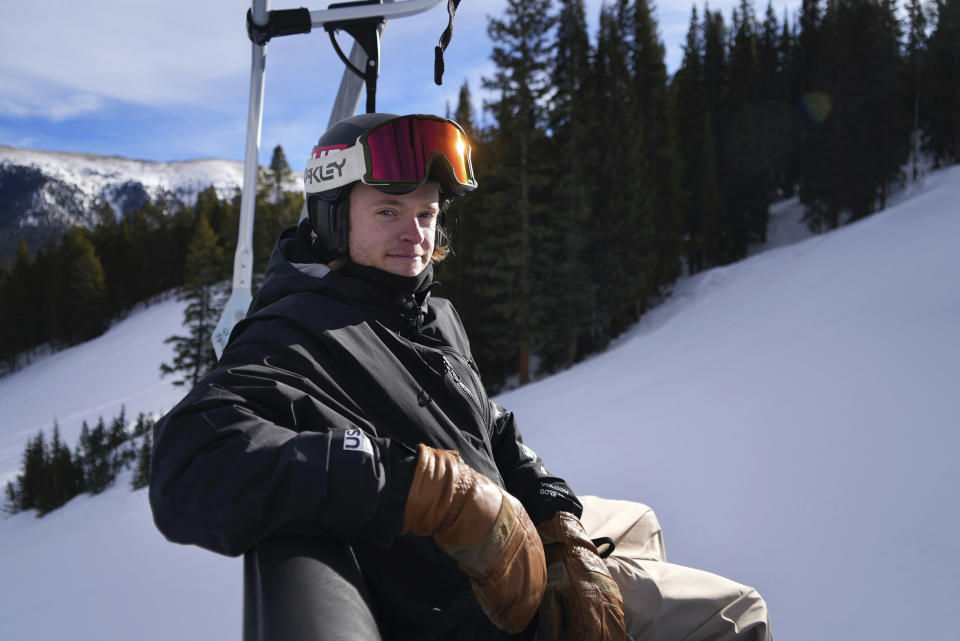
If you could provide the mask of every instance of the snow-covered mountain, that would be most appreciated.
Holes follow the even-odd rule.
[[[148,201],[162,198],[187,205],[193,205],[200,190],[213,186],[221,198],[231,197],[243,184],[243,162],[209,159],[175,162],[155,162],[84,154],[25,150],[0,145],[0,262],[5,262],[13,255],[20,237],[24,236],[33,250],[41,247],[47,238],[57,236],[71,226],[93,226],[98,208],[106,202],[119,216],[132,211]],[[286,189],[298,190],[297,174],[291,172],[286,183]]]
[[[671,297],[607,351],[561,373],[502,395],[496,400],[517,412],[527,443],[580,493],[646,502],[658,511],[670,561],[720,573],[758,588],[767,600],[777,641],[956,641],[960,627],[960,517],[956,508],[960,474],[960,332],[960,212],[960,166],[928,175],[890,209],[829,234],[771,249],[738,263],[680,280]],[[145,491],[130,492],[125,480],[98,497],[81,496],[40,520],[30,513],[0,519],[0,639],[13,641],[238,639],[241,635],[242,561],[166,542],[153,526]],[[179,329],[182,305],[172,300],[136,312],[98,339],[43,358],[0,381],[0,480],[15,475],[25,440],[58,421],[67,443],[75,444],[81,421],[115,416],[124,403],[128,414],[169,409],[184,392],[158,376],[158,363],[171,358],[163,339]]]

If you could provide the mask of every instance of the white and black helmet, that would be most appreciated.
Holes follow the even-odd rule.
[[[346,257],[349,245],[349,221],[348,214],[349,194],[355,184],[362,183],[388,193],[409,193],[428,181],[436,182],[439,187],[443,209],[456,197],[476,188],[477,184],[472,168],[469,142],[462,128],[452,120],[429,115],[398,116],[393,114],[373,113],[353,116],[337,122],[321,136],[311,153],[304,172],[305,209],[311,225],[317,236],[316,251],[331,260]]]

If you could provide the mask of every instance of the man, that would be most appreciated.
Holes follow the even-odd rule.
[[[480,381],[460,319],[448,301],[431,297],[432,263],[445,255],[439,222],[449,201],[475,188],[468,141],[457,123],[437,117],[370,114],[344,119],[325,133],[313,150],[304,175],[307,215],[298,227],[283,233],[246,319],[237,325],[218,365],[156,426],[150,498],[157,526],[169,539],[236,556],[274,537],[297,534],[345,541],[356,556],[381,636],[386,640],[447,639],[573,639],[594,641],[626,639],[620,590],[579,521],[583,507],[564,480],[550,474],[538,456],[523,444],[514,415],[490,401]],[[364,638],[348,631],[340,638]]]

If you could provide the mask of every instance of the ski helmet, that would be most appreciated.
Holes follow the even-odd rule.
[[[477,184],[472,168],[469,142],[461,127],[451,120],[430,115],[413,115],[401,116],[383,113],[355,115],[337,122],[322,135],[310,154],[304,174],[305,206],[307,216],[316,235],[316,251],[330,260],[347,257],[349,245],[349,194],[359,181],[386,193],[401,194],[411,192],[430,180],[438,184],[441,201],[441,211],[445,211],[452,199],[476,188]],[[438,224],[438,244],[442,230]]]

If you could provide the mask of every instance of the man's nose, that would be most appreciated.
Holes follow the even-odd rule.
[[[420,244],[424,239],[425,230],[421,225],[418,217],[414,216],[403,221],[400,231],[400,237],[402,241],[414,244]]]

